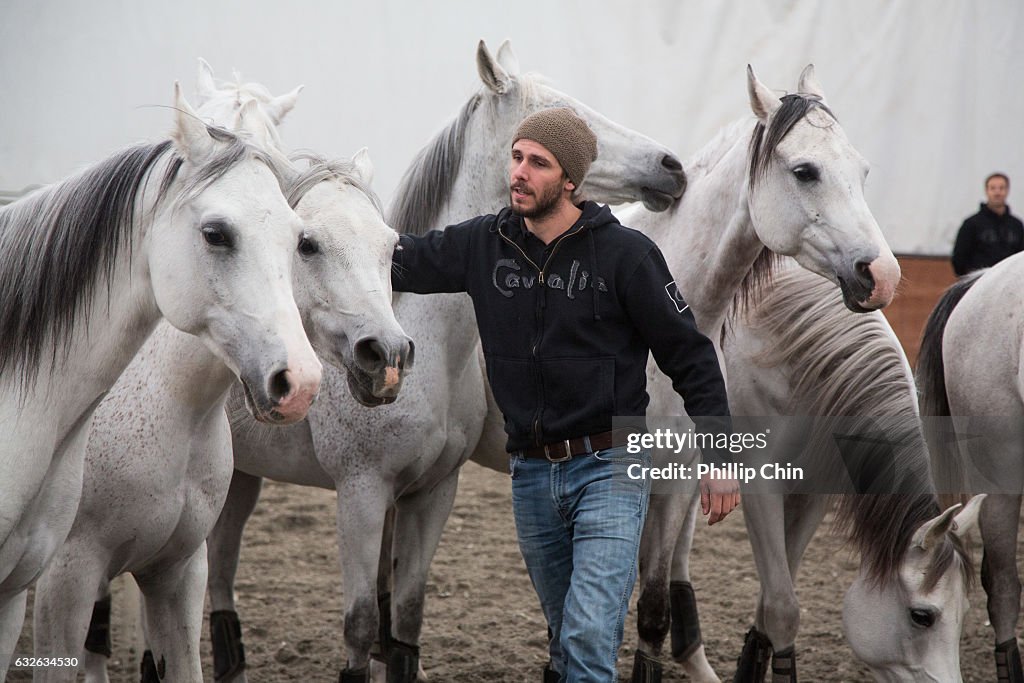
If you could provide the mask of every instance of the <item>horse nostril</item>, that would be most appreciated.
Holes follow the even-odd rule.
[[[681,162],[673,155],[667,154],[663,156],[661,162],[662,166],[668,170],[673,171],[681,171],[683,168]]]
[[[291,388],[287,375],[287,370],[281,370],[272,376],[268,384],[268,393],[271,400],[276,403],[289,394]]]
[[[400,359],[400,369],[410,369],[414,366],[415,352],[415,343],[410,339],[407,344],[408,349],[406,355]]]
[[[355,360],[358,366],[368,372],[374,372],[380,369],[386,365],[387,354],[385,349],[381,343],[376,339],[371,338],[359,341],[355,346],[354,353]]]
[[[870,267],[870,262],[864,261],[859,261],[855,263],[855,269],[859,278],[868,282],[873,282],[873,276]]]

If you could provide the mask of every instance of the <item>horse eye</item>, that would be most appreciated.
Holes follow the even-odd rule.
[[[302,256],[308,257],[319,253],[319,246],[316,241],[308,237],[304,236],[299,239],[298,250]]]
[[[811,182],[819,179],[819,173],[817,168],[811,165],[803,164],[793,169],[792,172],[799,182]]]
[[[935,623],[935,614],[931,611],[923,609],[910,609],[910,616],[915,625],[925,628],[929,628]]]
[[[216,247],[229,248],[233,246],[230,236],[226,227],[223,223],[212,222],[203,224],[201,231],[207,244]]]

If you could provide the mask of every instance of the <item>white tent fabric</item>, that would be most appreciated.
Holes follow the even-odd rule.
[[[178,78],[192,92],[198,56],[206,58],[222,78],[234,69],[280,93],[302,83],[307,86],[282,133],[287,145],[338,156],[368,145],[377,170],[376,187],[386,202],[413,155],[478,86],[473,57],[477,39],[484,37],[495,51],[503,38],[510,38],[524,70],[541,72],[559,87],[620,122],[649,134],[686,158],[722,126],[747,113],[744,69],[748,62],[769,87],[793,90],[801,67],[813,61],[831,105],[854,144],[872,164],[867,191],[869,202],[895,251],[946,255],[961,221],[983,200],[982,178],[997,169],[1014,179],[1009,202],[1024,208],[1024,4],[1018,0],[737,0],[715,3],[693,0],[609,0],[497,3],[465,0],[425,3],[397,0],[314,2],[180,0],[170,3],[93,0],[87,3],[4,0],[0,14],[0,189],[10,190],[53,181],[139,139],[156,139],[170,127],[171,82]]]

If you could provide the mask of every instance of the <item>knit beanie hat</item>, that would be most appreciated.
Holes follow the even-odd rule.
[[[541,144],[554,155],[570,180],[579,188],[592,162],[597,157],[597,140],[587,123],[578,116],[571,108],[561,107],[541,110],[524,119],[515,133],[512,144],[521,139],[529,139]]]

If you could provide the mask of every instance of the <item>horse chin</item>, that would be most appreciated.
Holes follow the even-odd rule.
[[[347,372],[347,381],[350,392],[354,399],[362,405],[366,407],[377,407],[390,404],[396,400],[397,396],[378,396],[374,394],[371,388],[373,384],[372,378],[358,370],[349,369]]]
[[[643,188],[641,192],[642,201],[646,209],[655,212],[663,212],[670,208],[677,198],[670,194],[649,188]]]
[[[842,295],[844,304],[851,312],[858,313],[867,313],[882,308],[882,306],[866,306],[861,303],[869,298],[870,292],[865,297],[862,293],[855,291],[855,287],[842,277],[837,277]]]

